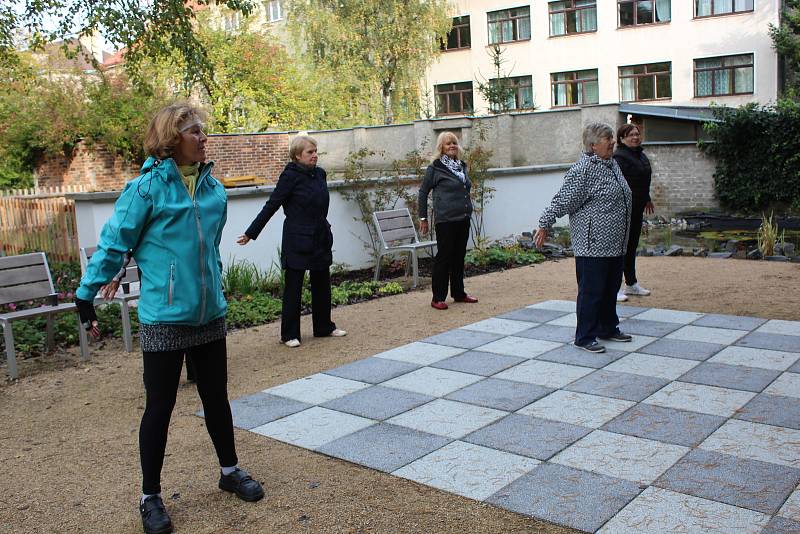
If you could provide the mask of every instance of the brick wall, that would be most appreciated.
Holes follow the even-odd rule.
[[[671,215],[684,211],[699,211],[718,207],[719,203],[715,195],[713,175],[715,171],[715,161],[697,148],[694,143],[680,144],[662,144],[654,143],[644,145],[644,150],[651,162],[653,173],[651,188],[651,197],[659,214],[667,214]]]
[[[95,191],[120,190],[125,182],[138,174],[140,165],[127,162],[103,147],[95,145],[90,149],[85,143],[80,143],[74,148],[71,159],[64,156],[46,156],[40,161],[35,170],[36,183],[40,187],[57,187],[73,185],[84,185]]]
[[[288,161],[289,134],[285,133],[263,133],[259,134],[222,134],[210,136],[207,145],[207,157],[215,162],[214,177],[223,178],[242,176],[254,176],[265,179],[272,183],[276,182],[279,175]]]

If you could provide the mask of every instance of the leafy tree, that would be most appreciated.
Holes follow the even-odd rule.
[[[786,71],[786,83],[787,96],[794,98],[800,98],[800,0],[783,0],[784,8],[779,26],[769,24],[769,31],[773,41],[773,47],[782,57]]]
[[[288,6],[288,23],[300,49],[307,50],[313,64],[333,79],[344,80],[348,87],[347,94],[356,112],[370,117],[382,117],[384,124],[393,124],[396,114],[411,118],[417,114],[419,81],[434,58],[438,55],[440,39],[445,37],[451,26],[447,0],[291,0]]]
[[[515,94],[515,90],[510,81],[510,71],[506,71],[502,66],[508,61],[502,56],[506,50],[495,44],[489,51],[490,56],[494,70],[492,79],[484,79],[477,82],[477,90],[489,104],[489,112],[495,114],[506,112],[515,107],[513,104]],[[510,100],[513,105],[508,105]]]

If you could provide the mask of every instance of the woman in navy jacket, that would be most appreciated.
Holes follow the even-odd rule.
[[[281,341],[289,347],[300,346],[300,319],[302,288],[306,269],[310,271],[313,333],[315,337],[333,336],[338,337],[346,335],[346,331],[337,328],[331,320],[331,303],[330,268],[332,257],[333,236],[327,218],[329,202],[325,170],[317,166],[317,142],[309,136],[297,136],[292,141],[289,151],[290,161],[284,169],[271,196],[244,234],[238,237],[237,244],[244,245],[256,238],[279,207],[283,207],[285,218],[283,227],[281,261],[285,274],[281,321]]]

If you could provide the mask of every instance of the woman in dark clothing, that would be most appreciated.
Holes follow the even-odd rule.
[[[650,163],[641,146],[642,139],[639,128],[633,124],[625,124],[617,130],[617,149],[613,156],[620,168],[632,192],[632,200],[631,229],[629,234],[623,269],[625,286],[618,292],[617,301],[628,301],[627,295],[644,296],[650,295],[651,291],[640,286],[637,280],[635,268],[636,253],[641,232],[644,213],[651,214],[655,211],[649,192],[652,173]]]
[[[421,234],[427,234],[429,230],[427,202],[429,193],[433,190],[433,203],[437,243],[437,249],[432,276],[432,287],[433,295],[431,306],[439,310],[444,310],[449,307],[445,301],[449,284],[451,297],[457,302],[476,303],[477,299],[467,294],[464,288],[464,262],[470,230],[470,219],[472,212],[470,193],[471,184],[467,172],[466,164],[458,158],[462,152],[457,137],[451,132],[442,132],[437,139],[436,159],[429,165],[419,190],[418,203]]]
[[[283,207],[285,218],[283,227],[281,260],[285,275],[281,322],[281,341],[289,347],[298,347],[300,343],[300,319],[302,288],[306,270],[310,271],[313,333],[315,337],[333,336],[339,338],[348,332],[337,328],[331,320],[331,305],[330,266],[332,262],[333,237],[327,218],[329,199],[325,170],[317,166],[317,142],[309,136],[296,136],[290,146],[289,155],[291,160],[284,169],[271,196],[245,233],[237,238],[237,244],[244,245],[256,238],[279,207]]]

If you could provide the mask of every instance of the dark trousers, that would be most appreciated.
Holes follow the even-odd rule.
[[[285,342],[294,339],[300,340],[300,319],[302,291],[305,271],[287,268],[284,272],[285,276],[284,290],[282,302],[281,329],[281,340]],[[328,336],[337,327],[331,320],[331,296],[330,273],[328,269],[310,270],[310,285],[312,301],[312,313],[313,335],[317,337]]]
[[[162,352],[143,352],[144,369],[143,377],[146,394],[146,406],[141,422],[139,434],[140,459],[143,476],[142,493],[147,494],[161,493],[160,477],[167,441],[168,428],[175,401],[185,352],[191,358],[194,368],[198,392],[202,402],[207,429],[215,448],[220,465],[225,467],[237,465],[238,461],[235,449],[232,417],[227,392],[226,342],[225,338],[185,350]]]
[[[636,255],[642,228],[645,203],[634,202],[632,207],[631,224],[629,233],[626,253],[624,257],[624,280],[627,285],[634,285],[637,281],[635,267]]]
[[[577,324],[574,344],[582,346],[595,341],[597,337],[607,337],[617,332],[619,321],[616,311],[616,299],[623,263],[623,257],[575,257],[578,287],[577,306]]]
[[[464,262],[470,230],[470,219],[465,219],[464,221],[454,222],[444,222],[436,224],[437,251],[432,274],[432,284],[433,300],[440,302],[446,299],[449,285],[451,297],[455,299],[461,298],[466,295],[464,288]]]

